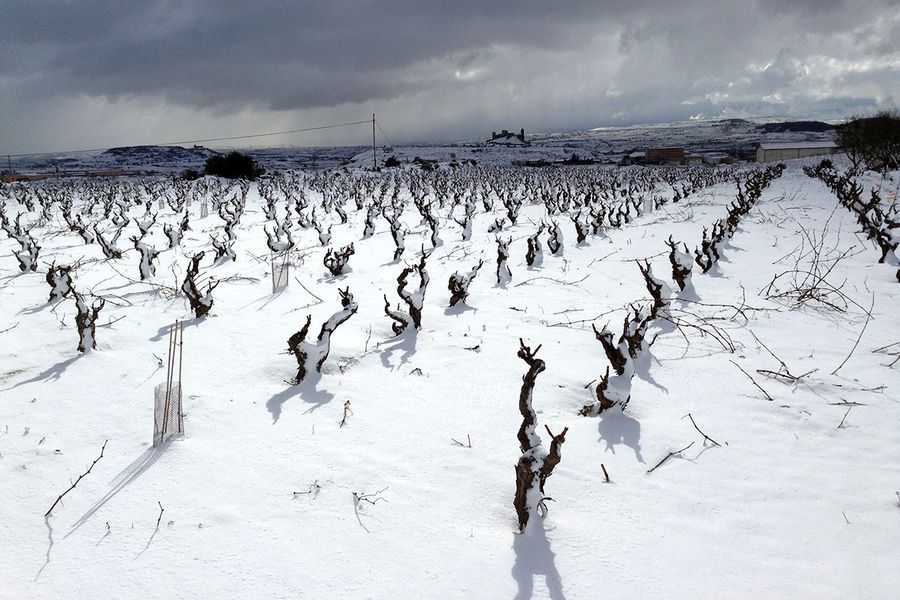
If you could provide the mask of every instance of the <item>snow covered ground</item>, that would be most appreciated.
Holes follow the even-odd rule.
[[[183,215],[148,199],[159,220],[144,240],[162,251],[152,283],[138,281],[138,255],[128,242],[146,207],[132,204],[120,243],[125,257],[111,261],[68,229],[55,205],[52,219],[31,231],[40,246],[39,272],[19,273],[16,240],[0,234],[0,595],[4,598],[746,598],[896,598],[900,583],[896,549],[900,533],[900,365],[889,366],[900,348],[898,267],[877,263],[880,254],[828,188],[791,162],[743,219],[709,274],[693,268],[694,299],[673,299],[667,319],[653,321],[650,368],[637,371],[629,404],[591,417],[578,416],[608,364],[591,325],[619,332],[628,304],[651,301],[635,260],[648,258],[656,276],[671,283],[667,238],[699,246],[703,228],[724,217],[737,189],[732,180],[709,186],[578,244],[570,217],[557,216],[565,241],[556,257],[546,249],[539,269],[525,265],[526,241],[547,213],[545,205],[529,202],[499,236],[511,239],[510,284],[495,284],[496,241],[487,228],[506,212],[498,200],[488,215],[480,204],[468,242],[446,207],[438,209],[441,243],[426,260],[429,278],[419,334],[394,340],[382,295],[397,306],[397,275],[431,247],[429,230],[410,201],[401,217],[410,231],[400,261],[385,219],[378,217],[374,236],[361,240],[366,213],[347,201],[348,224],[319,208],[319,218],[333,224],[330,247],[356,244],[346,275],[330,276],[316,230],[294,225],[289,288],[273,295],[265,228],[272,229],[254,183],[237,230],[236,262],[202,261],[201,275],[219,280],[210,317],[195,320],[183,296],[174,297],[191,255],[210,248],[223,223],[213,209],[202,219],[199,198],[189,206],[190,226],[179,248],[167,250],[162,224],[178,224]],[[560,463],[547,481],[548,513],[519,534],[513,505],[520,389],[527,365],[516,356],[520,337],[547,362],[533,392],[540,436],[569,427]],[[164,380],[168,325],[184,318],[184,436],[153,449],[153,389]],[[338,290],[349,287],[360,309],[336,331],[321,376],[290,386],[297,367],[286,342],[312,314],[311,336],[340,306]],[[105,298],[93,352],[78,353],[74,300],[48,305],[47,264],[77,262],[75,289]],[[450,275],[473,267],[484,258],[465,305],[448,309]],[[779,274],[810,271],[815,256],[832,269],[816,284]],[[40,216],[6,196],[5,211],[31,224]],[[869,174],[862,182],[896,195],[897,174],[888,180]],[[47,508],[96,460],[105,441],[103,456],[45,519]],[[673,189],[658,181],[654,193],[671,199]],[[798,301],[789,290],[819,289]],[[74,191],[75,210],[82,210],[80,187]],[[622,181],[643,170],[625,169]],[[323,197],[308,190],[311,205]]]

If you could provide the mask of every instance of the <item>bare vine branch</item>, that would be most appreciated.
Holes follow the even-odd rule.
[[[94,466],[103,456],[105,448],[109,440],[106,440],[101,448],[100,454],[91,464],[86,471],[79,476],[71,485],[68,489],[61,493],[51,507],[46,512],[43,516],[48,517],[52,511],[65,495],[75,488],[80,481],[88,474],[90,473]]]
[[[663,464],[670,458],[674,456],[678,455],[690,448],[696,442],[691,442],[690,444],[679,450],[669,452],[668,454],[653,467],[647,471],[648,474],[653,472]]]

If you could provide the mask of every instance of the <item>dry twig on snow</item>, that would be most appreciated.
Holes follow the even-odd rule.
[[[354,504],[357,505],[362,502],[365,502],[374,505],[380,500],[388,503],[387,499],[382,497],[381,494],[389,488],[386,487],[373,493],[365,493],[353,492]]]
[[[343,406],[343,415],[342,419],[339,424],[339,428],[341,428],[346,424],[348,416],[353,414],[349,404],[351,404],[350,400],[346,400]]]
[[[653,472],[663,464],[670,458],[680,454],[688,449],[693,446],[695,442],[691,442],[690,444],[679,450],[669,452],[668,454],[653,467],[647,471],[648,474]]]
[[[750,379],[754,386],[758,388],[766,397],[770,401],[774,401],[774,398],[759,385],[752,376],[737,363],[732,360],[728,360],[733,364],[738,367],[741,371],[743,373]]]
[[[94,466],[103,456],[105,448],[109,440],[106,440],[101,448],[100,454],[91,464],[86,471],[79,476],[71,485],[68,489],[61,493],[51,507],[46,512],[43,516],[48,517],[52,511],[65,495],[75,488],[80,481],[88,474],[90,473]]]
[[[707,440],[716,446],[721,447],[721,444],[716,441],[703,432],[697,425],[690,412],[685,416],[689,418],[691,422],[694,427],[704,438],[704,446]]]

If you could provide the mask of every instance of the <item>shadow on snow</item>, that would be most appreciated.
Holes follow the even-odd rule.
[[[299,397],[305,402],[314,405],[308,410],[312,411],[329,402],[334,398],[334,394],[317,387],[322,378],[322,373],[312,372],[301,382],[291,386],[275,394],[266,402],[266,406],[273,418],[273,424],[279,420],[283,404],[292,398]]]
[[[638,462],[645,463],[641,454],[640,438],[641,434],[641,426],[638,421],[624,414],[618,405],[610,409],[603,411],[599,418],[598,429],[601,441],[606,443],[606,450],[616,454],[615,446],[622,445],[632,449]]]
[[[85,513],[72,527],[65,537],[66,538],[75,532],[85,523],[101,508],[131,483],[152,467],[171,445],[172,441],[168,440],[159,445],[146,450],[112,480],[112,488]]]
[[[418,334],[418,332],[411,326],[401,334],[379,345],[381,362],[384,367],[392,370],[400,367],[407,363],[411,357],[415,354]],[[392,364],[391,359],[396,352],[402,352],[399,361],[396,365]]]
[[[511,573],[518,586],[518,591],[515,600],[527,600],[533,597],[535,576],[543,576],[551,599],[560,600],[565,598],[562,588],[561,578],[555,563],[555,555],[552,550],[542,521],[533,516],[531,521],[526,527],[525,531],[514,535],[513,549],[516,557]]]
[[[79,354],[68,359],[59,362],[55,364],[29,379],[18,383],[12,386],[3,389],[2,391],[8,391],[30,383],[43,382],[49,382],[58,380],[70,365],[85,356],[84,352]]]

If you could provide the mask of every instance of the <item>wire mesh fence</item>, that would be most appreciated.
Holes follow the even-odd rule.
[[[157,385],[154,391],[154,424],[153,445],[156,446],[170,439],[184,434],[182,391],[183,326],[179,320],[170,327],[168,345],[167,377],[165,382]]]
[[[289,276],[290,264],[288,251],[278,255],[272,255],[271,260],[272,284],[272,294],[282,291],[288,287],[289,281]]]

